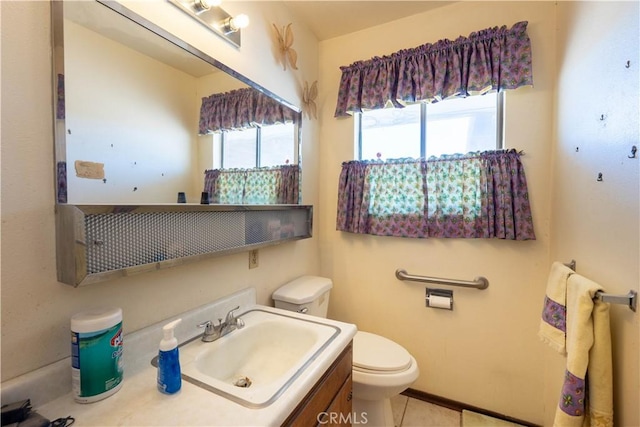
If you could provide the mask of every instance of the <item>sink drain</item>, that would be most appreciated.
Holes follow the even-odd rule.
[[[251,381],[248,377],[242,377],[237,380],[234,383],[235,386],[243,388],[247,388],[251,386],[252,382]]]

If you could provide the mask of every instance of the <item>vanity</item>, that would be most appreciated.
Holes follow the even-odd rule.
[[[287,418],[283,425],[288,426],[301,426],[323,424],[335,425],[334,419],[338,419],[338,425],[351,425],[346,420],[351,420],[352,412],[352,342],[347,347],[340,355],[304,399]]]
[[[157,370],[150,362],[157,353],[157,345],[162,335],[161,328],[172,318],[124,336],[125,373],[122,388],[110,397],[90,404],[75,403],[70,388],[70,362],[68,358],[57,364],[60,370],[58,378],[51,377],[52,381],[68,383],[68,391],[43,404],[33,403],[38,413],[51,420],[72,415],[77,426],[107,426],[111,425],[134,426],[167,425],[214,426],[306,425],[331,424],[330,420],[348,419],[351,412],[351,341],[356,332],[355,325],[327,319],[311,319],[323,328],[329,328],[333,331],[331,340],[311,349],[313,357],[275,399],[259,405],[245,405],[183,378],[181,391],[171,396],[158,392],[156,385]],[[236,306],[240,306],[239,313],[249,313],[258,310],[269,315],[283,316],[292,322],[308,322],[310,316],[255,304],[255,289],[248,288],[210,304],[180,315],[183,320],[175,331],[180,343],[203,334],[196,324],[208,319],[217,319]],[[3,390],[3,399],[10,400],[5,394],[18,384],[8,384],[9,390]],[[222,345],[225,338],[231,338],[239,329],[220,339]],[[185,357],[181,356],[181,365],[188,364],[186,351]],[[124,324],[126,330],[126,312]]]

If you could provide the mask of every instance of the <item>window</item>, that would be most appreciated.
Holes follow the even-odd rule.
[[[287,164],[297,164],[295,129],[295,123],[287,123],[247,129],[222,132],[221,157],[222,161],[220,166],[227,169],[232,168],[247,168],[277,166]]]
[[[379,158],[383,160],[393,158],[426,158],[443,154],[466,153],[473,151],[503,149],[503,118],[504,92],[464,98],[454,98],[431,104],[421,103],[413,104],[401,109],[393,108],[369,111],[355,115],[357,159],[362,160]]]

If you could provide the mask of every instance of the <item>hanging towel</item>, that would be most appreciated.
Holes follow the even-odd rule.
[[[600,427],[613,426],[613,399],[611,341],[609,317],[609,304],[593,299],[597,291],[602,290],[601,286],[594,282],[577,274],[571,274],[567,281],[566,320],[566,343],[567,363],[562,391],[553,426],[595,426]]]
[[[561,354],[566,355],[566,300],[567,280],[575,272],[560,262],[554,262],[552,266],[549,274],[543,310],[538,335],[541,339]]]

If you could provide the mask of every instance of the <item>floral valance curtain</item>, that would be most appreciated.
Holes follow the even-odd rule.
[[[499,150],[476,153],[449,155],[427,159],[402,159],[382,161],[350,161],[342,164],[338,193],[337,229],[341,231],[384,236],[423,238],[431,237],[448,238],[495,238],[515,240],[535,239],[525,175],[519,153],[514,150]]]
[[[429,102],[438,101],[449,97],[481,94],[490,91],[500,91],[533,84],[530,41],[526,31],[527,21],[516,23],[511,29],[495,27],[472,33],[467,37],[461,36],[454,41],[444,39],[433,44],[429,43],[412,49],[401,50],[388,56],[377,57],[364,61],[357,61],[349,66],[341,67],[342,72],[335,117],[339,117],[369,109],[380,109],[390,103],[395,107],[401,107],[407,103],[422,101]]]
[[[248,169],[215,169],[205,171],[204,191],[209,193],[210,202],[216,204],[298,204],[299,186],[299,165],[282,165],[282,166]]]
[[[260,126],[291,122],[295,119],[295,112],[275,100],[252,88],[245,88],[223,93],[218,93],[202,99],[199,124],[199,134],[205,134],[229,130],[237,130]]]

